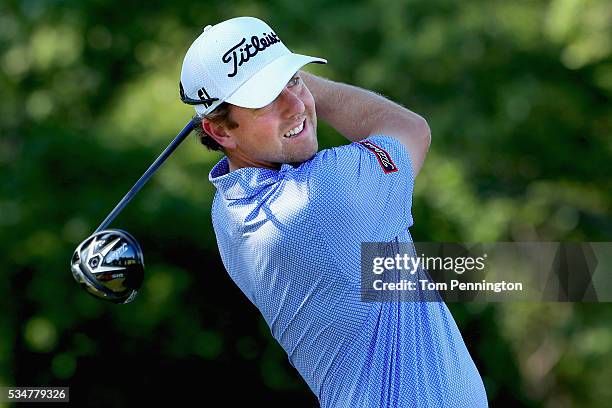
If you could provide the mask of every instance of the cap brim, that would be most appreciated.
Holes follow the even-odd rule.
[[[289,81],[298,70],[308,63],[328,63],[325,59],[292,53],[281,57],[275,60],[262,69],[241,86],[224,101],[234,105],[246,108],[260,108],[272,103],[282,91]]]

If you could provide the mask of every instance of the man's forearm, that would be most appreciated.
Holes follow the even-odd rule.
[[[301,75],[305,83],[315,98],[317,116],[327,122],[346,138],[352,141],[359,141],[372,135],[390,132],[397,130],[410,136],[407,137],[422,138],[424,134],[430,131],[423,117],[373,92],[353,86],[328,80],[302,71]]]

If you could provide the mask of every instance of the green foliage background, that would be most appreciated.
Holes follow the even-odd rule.
[[[329,65],[309,68],[311,72],[380,92],[428,118],[433,133],[432,147],[415,187],[413,236],[420,241],[609,241],[612,234],[612,6],[608,0],[496,1],[479,0],[243,1],[83,1],[3,0],[0,4],[0,354],[0,385],[35,386],[70,385],[73,402],[80,406],[130,406],[136,402],[177,400],[185,390],[200,393],[199,402],[221,392],[230,407],[245,397],[254,404],[314,406],[314,397],[293,370],[256,310],[233,285],[220,263],[210,219],[210,206],[214,191],[207,174],[220,155],[206,151],[193,137],[184,143],[112,225],[135,234],[144,249],[147,268],[144,290],[133,304],[115,307],[88,297],[73,281],[67,264],[75,247],[89,235],[191,116],[192,110],[178,101],[178,81],[183,55],[203,26],[243,14],[264,18],[292,50],[328,58]],[[491,406],[562,407],[606,407],[612,397],[612,309],[609,304],[509,303],[450,305],[485,382]],[[319,131],[322,148],[347,142],[323,123]]]

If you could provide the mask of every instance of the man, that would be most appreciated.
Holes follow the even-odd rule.
[[[324,407],[487,407],[484,385],[444,302],[365,302],[360,297],[360,248],[361,242],[412,243],[408,228],[414,223],[410,212],[414,180],[421,167],[430,143],[429,127],[422,117],[372,92],[330,81],[299,71],[306,63],[327,61],[291,53],[267,24],[252,17],[239,17],[205,28],[186,53],[181,75],[181,100],[195,106],[204,144],[226,154],[212,170],[209,179],[217,188],[212,210],[213,225],[222,259],[230,276],[263,315],[275,337],[287,353],[291,364],[296,368]],[[318,152],[317,116],[326,121],[353,143]]]

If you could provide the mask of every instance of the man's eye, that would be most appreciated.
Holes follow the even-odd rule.
[[[301,80],[301,78],[297,76],[291,79],[288,84],[290,86],[295,86],[299,84]]]

